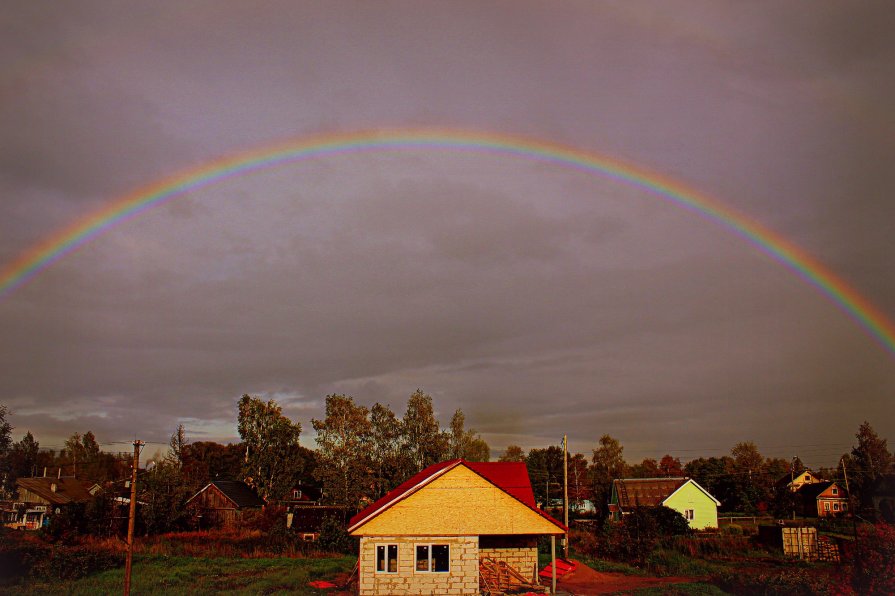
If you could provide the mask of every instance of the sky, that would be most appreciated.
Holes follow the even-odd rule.
[[[314,447],[311,418],[322,418],[325,395],[346,392],[361,404],[386,403],[400,415],[417,387],[431,394],[443,426],[458,407],[498,455],[509,443],[529,448],[557,445],[567,433],[571,449],[589,454],[604,433],[620,439],[630,462],[669,453],[683,459],[727,453],[736,442],[753,440],[764,454],[831,466],[849,447],[862,420],[895,441],[895,353],[794,270],[720,224],[636,185],[560,164],[502,152],[434,147],[333,154],[233,176],[184,194],[112,227],[0,299],[0,403],[10,408],[15,440],[29,429],[44,447],[59,446],[71,433],[91,430],[110,450],[138,438],[163,445],[180,422],[191,440],[236,441],[236,402],[245,393],[275,400],[303,427],[302,443]],[[895,168],[895,9],[889,2],[374,2],[13,2],[0,18],[0,270],[57,232],[140,188],[230,155],[314,137],[362,131],[440,129],[522,137],[633,164],[744,214],[804,250],[892,320],[895,316]]]

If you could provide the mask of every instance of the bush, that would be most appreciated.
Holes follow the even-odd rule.
[[[865,525],[858,528],[858,534],[848,557],[851,569],[851,584],[859,594],[895,594],[895,528],[885,523],[880,523],[875,525]]]
[[[29,535],[19,536],[12,534],[5,534],[0,537],[0,577],[8,584],[24,577],[34,577],[52,579],[77,579],[101,571],[123,565],[125,554],[119,550],[88,545],[69,546],[65,545],[51,545],[40,541]]]
[[[740,536],[744,535],[744,528],[737,524],[729,524],[722,530],[726,534]]]
[[[756,574],[730,572],[715,577],[712,582],[724,590],[736,594],[758,594],[766,596],[811,596],[843,593],[840,589],[830,583],[830,577],[823,574],[819,574],[808,568],[803,567]]]
[[[348,535],[344,521],[339,516],[331,515],[325,517],[322,521],[317,544],[320,550],[325,552],[353,554],[358,552],[358,540]]]

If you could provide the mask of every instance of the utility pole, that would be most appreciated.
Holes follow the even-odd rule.
[[[127,551],[125,575],[124,596],[129,596],[130,592],[133,552],[134,535],[136,512],[136,484],[139,460],[140,448],[144,443],[142,440],[134,440],[133,444],[134,448],[131,484],[131,491],[129,513],[127,544]]]
[[[569,534],[568,530],[569,520],[568,485],[568,460],[567,455],[568,451],[567,446],[567,435],[564,434],[563,441],[563,477],[564,495],[563,499],[564,505],[564,524],[567,529],[564,541],[564,558],[569,561]]]

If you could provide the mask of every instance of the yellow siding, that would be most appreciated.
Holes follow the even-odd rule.
[[[451,536],[498,534],[564,534],[561,529],[463,465],[459,465],[433,481],[412,495],[400,501],[353,532],[355,536],[387,535],[422,536],[432,535]]]
[[[683,514],[687,510],[693,510],[695,516],[689,522],[690,527],[694,529],[714,528],[718,527],[716,503],[691,482],[688,482],[662,504]]]

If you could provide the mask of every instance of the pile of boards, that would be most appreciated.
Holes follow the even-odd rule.
[[[487,557],[480,559],[480,586],[483,596],[498,596],[509,593],[518,593],[524,591],[542,594],[547,592],[547,588],[538,584],[533,583],[520,574],[517,570],[503,561],[499,561]]]

